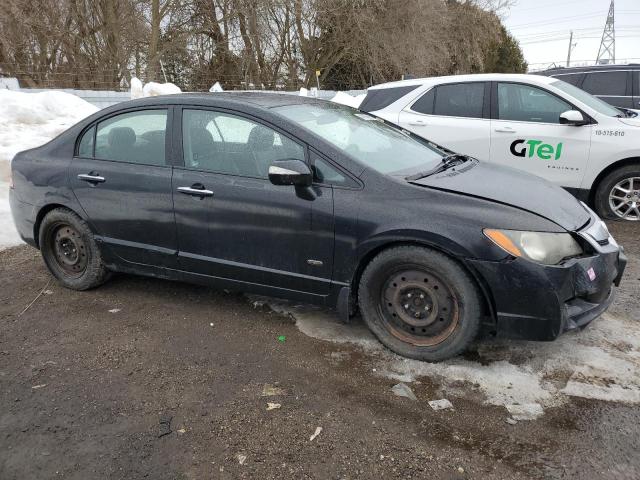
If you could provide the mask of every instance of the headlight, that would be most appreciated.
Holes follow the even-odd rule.
[[[484,229],[484,234],[497,245],[508,253],[516,257],[522,257],[534,262],[549,265],[553,265],[557,264],[565,258],[577,256],[583,253],[583,249],[569,233],[530,232],[526,231],[504,230]]]

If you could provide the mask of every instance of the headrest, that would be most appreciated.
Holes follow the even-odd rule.
[[[129,147],[133,146],[136,142],[136,135],[133,129],[129,127],[116,127],[111,129],[108,135],[108,142],[109,146],[113,147],[115,146],[120,148],[125,147]]]
[[[202,127],[195,127],[190,129],[189,134],[190,139],[192,147],[196,146],[203,147],[211,147],[214,143],[212,135],[206,128]]]
[[[255,125],[252,129],[249,135],[248,144],[251,148],[256,149],[261,149],[273,147],[275,139],[275,132],[270,129],[260,125]]]

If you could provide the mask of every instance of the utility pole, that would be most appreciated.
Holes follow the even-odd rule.
[[[606,64],[615,63],[615,34],[614,11],[614,0],[611,0],[611,2],[600,45],[598,55],[596,60],[596,64]]]
[[[573,43],[573,32],[571,29],[570,34],[568,50],[566,65],[567,68],[570,67],[570,61],[572,50],[576,45],[576,43]]]

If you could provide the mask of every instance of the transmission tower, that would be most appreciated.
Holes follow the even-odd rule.
[[[615,63],[615,34],[614,11],[614,0],[611,0],[611,2],[600,45],[598,55],[596,60],[596,64],[606,64]]]

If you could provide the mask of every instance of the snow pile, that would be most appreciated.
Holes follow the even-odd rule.
[[[209,90],[209,92],[214,93],[223,92],[223,89],[220,83],[219,82],[215,82],[215,83]]]
[[[439,382],[441,389],[451,395],[476,398],[490,405],[504,406],[509,411],[522,411],[518,418],[534,418],[544,413],[544,408],[563,404],[570,397],[576,397],[634,404],[640,404],[640,325],[636,322],[606,314],[583,331],[567,333],[554,342],[484,341],[476,345],[478,361],[459,357],[437,364],[407,359],[394,354],[383,347],[360,321],[347,325],[338,321],[334,312],[323,309],[257,297],[257,303],[266,303],[276,311],[291,315],[302,333],[314,338],[339,344],[350,343],[365,351],[369,356],[377,374],[405,383],[410,383],[422,377],[429,377]]]
[[[131,99],[133,99],[156,96],[182,93],[181,89],[173,83],[164,83],[150,82],[143,85],[141,81],[136,77],[132,77],[130,91],[131,95]]]
[[[8,203],[8,184],[10,173],[9,163],[17,152],[42,145],[82,119],[98,110],[96,107],[74,95],[59,91],[32,93],[0,89],[0,249],[19,243],[19,239],[13,225]]]
[[[45,143],[82,119],[99,109],[75,95],[59,91],[32,93],[2,89],[0,93],[0,155],[0,161],[10,161],[17,152],[38,146]]]
[[[358,108],[366,96],[366,94],[362,94],[355,97],[348,94],[344,92],[337,92],[335,96],[329,100],[332,102],[337,103],[349,106],[353,108]]]
[[[131,80],[130,94],[132,99],[142,98],[144,96],[143,91],[143,85],[141,81],[136,77],[132,77]]]

